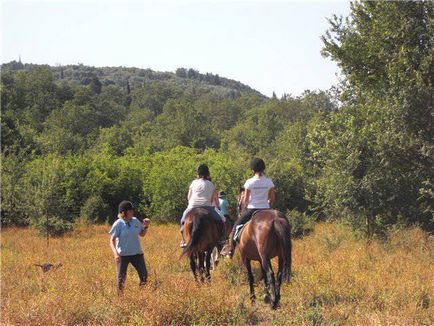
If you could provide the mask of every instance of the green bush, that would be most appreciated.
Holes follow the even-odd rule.
[[[42,217],[35,219],[31,219],[31,226],[35,228],[43,236],[47,235],[56,237],[64,235],[64,234],[73,230],[73,223],[66,221],[56,217],[50,217],[48,218]]]
[[[188,204],[187,197],[189,185],[196,177],[196,168],[200,163],[204,163],[208,165],[211,173],[211,177],[217,191],[223,190],[227,193],[230,203],[234,206],[236,197],[240,186],[248,176],[247,163],[234,159],[230,155],[212,150],[207,150],[202,153],[194,149],[181,146],[171,150],[155,153],[152,157],[149,171],[144,178],[142,207],[145,212],[150,216],[161,222],[176,222]]]
[[[24,225],[28,224],[28,211],[24,203],[25,193],[25,189],[23,189],[23,177],[26,172],[26,161],[25,155],[18,153],[9,153],[7,156],[2,153],[1,160],[1,225]]]
[[[296,210],[288,210],[286,214],[286,215],[291,226],[291,233],[292,237],[296,238],[305,236],[306,235],[313,231],[314,222],[313,218],[307,215]]]
[[[168,151],[155,153],[152,157],[151,162],[151,167],[149,173],[143,182],[143,192],[146,197],[146,201],[142,206],[147,215],[151,216],[161,222],[175,222],[187,205],[187,195],[189,184],[195,177],[195,169],[200,162],[197,151],[190,148],[179,147]]]
[[[129,153],[119,157],[111,153],[103,151],[93,155],[93,159],[84,186],[89,199],[91,196],[100,197],[102,202],[108,205],[109,222],[116,216],[118,204],[123,200],[128,200],[132,202],[136,208],[136,213],[139,217],[144,213],[140,204],[144,201],[143,186],[143,182],[147,177],[150,166],[150,156],[146,153],[140,156]],[[84,201],[81,207],[84,206]]]
[[[103,222],[109,219],[111,212],[109,205],[103,201],[102,197],[98,195],[93,195],[87,199],[84,204],[81,208],[80,215],[86,222],[90,223]]]

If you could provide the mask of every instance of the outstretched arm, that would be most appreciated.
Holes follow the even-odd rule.
[[[268,196],[268,201],[270,205],[270,207],[274,204],[276,196],[275,192],[275,188],[273,187],[269,189]]]

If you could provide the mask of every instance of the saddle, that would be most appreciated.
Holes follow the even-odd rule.
[[[244,224],[241,224],[236,227],[233,239],[235,242],[239,243],[241,236],[242,233],[246,225],[250,223],[250,220]]]
[[[239,243],[240,238],[243,230],[246,225],[250,222],[255,215],[261,211],[266,210],[264,209],[260,209],[256,211],[252,214],[250,220],[243,224],[238,225],[235,230],[233,240],[238,243]]]

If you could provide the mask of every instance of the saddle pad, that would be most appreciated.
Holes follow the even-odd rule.
[[[234,241],[236,241],[238,243],[240,239],[242,232],[245,227],[250,221],[246,222],[245,224],[241,224],[236,227],[234,235]]]

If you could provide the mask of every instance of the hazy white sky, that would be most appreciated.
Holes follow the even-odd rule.
[[[268,1],[230,0],[126,1],[21,1],[1,0],[1,62],[17,61],[20,54],[24,63],[70,64],[81,63],[94,66],[132,66],[162,71],[173,71],[178,67],[194,68],[204,73],[211,72],[243,82],[267,95],[271,95],[274,90],[279,96],[284,92],[297,95],[306,89],[326,89],[336,83],[337,64],[320,56],[321,42],[320,37],[328,27],[326,18],[334,15],[349,15],[349,1]]]

